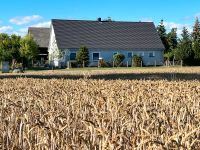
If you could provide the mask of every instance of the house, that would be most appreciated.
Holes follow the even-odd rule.
[[[36,42],[38,46],[39,52],[39,56],[38,54],[37,60],[40,61],[41,65],[42,64],[46,63],[44,62],[48,60],[48,50],[50,34],[50,28],[43,28],[33,27],[29,27],[28,30],[28,34],[31,34]]]
[[[51,62],[56,66],[62,65],[66,65],[68,61],[75,61],[77,50],[82,46],[86,46],[89,50],[89,58],[90,66],[97,65],[99,60],[102,59],[107,62],[113,62],[113,54],[119,53],[124,54],[125,57],[124,64],[131,64],[133,54],[134,55],[138,55],[142,57],[144,65],[154,65],[155,63],[158,65],[162,65],[164,60],[163,59],[164,47],[158,34],[156,30],[155,26],[153,22],[132,22],[110,21],[102,21],[99,18],[97,21],[75,20],[63,20],[53,19],[50,29],[50,38],[48,50],[49,54],[49,58]]]

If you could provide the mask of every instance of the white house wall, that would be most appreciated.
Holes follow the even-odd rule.
[[[92,60],[93,54],[93,53],[97,52],[100,53],[100,58],[101,58],[107,62],[108,62],[112,63],[113,59],[113,54],[115,53],[119,53],[124,55],[125,57],[124,62],[122,63],[126,64],[131,65],[132,61],[132,59],[130,58],[128,58],[128,53],[132,53],[132,57],[134,55],[138,55],[142,54],[143,64],[147,66],[154,65],[163,65],[164,60],[163,55],[163,50],[159,49],[141,49],[119,50],[115,50],[107,49],[109,50],[103,49],[89,49],[89,61],[91,66],[94,65],[94,66],[97,65],[97,62]],[[68,49],[71,50],[69,51],[73,53],[78,51],[78,49]],[[154,53],[154,57],[149,57],[149,53],[151,52]],[[66,62],[69,60],[67,59],[64,61]],[[67,56],[66,58],[68,58]]]
[[[51,26],[50,36],[50,40],[48,49],[49,55],[49,62],[50,64],[55,66],[59,66],[59,61],[60,61],[57,57],[58,53],[57,55],[58,51],[58,48],[55,36],[55,34],[53,26]]]

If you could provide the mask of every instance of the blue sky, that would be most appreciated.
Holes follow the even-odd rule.
[[[185,26],[191,31],[195,20],[195,16],[200,16],[200,0],[2,0],[0,3],[1,4],[0,11],[0,32],[3,32],[11,34],[15,33],[16,34],[23,35],[27,33],[27,29],[29,26],[44,27],[48,27],[51,19],[74,19],[95,20],[99,17],[105,19],[110,16],[113,20],[128,21],[153,21],[157,26],[161,19],[164,19],[166,27],[168,30],[173,27],[177,27],[179,35],[181,33],[181,29]]]

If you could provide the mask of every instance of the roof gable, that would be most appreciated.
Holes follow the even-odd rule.
[[[53,19],[52,22],[56,38],[57,43],[59,48],[78,48],[83,45],[89,48],[115,49],[136,49],[134,48],[143,49],[151,49],[155,48],[160,49],[164,49],[164,47],[157,32],[153,23],[151,22],[119,22],[111,21],[105,22],[93,21],[71,20],[57,20]]]
[[[31,27],[28,29],[28,33],[31,34],[38,45],[38,46],[43,48],[47,48],[49,44],[50,32],[50,28],[43,28],[35,27]]]

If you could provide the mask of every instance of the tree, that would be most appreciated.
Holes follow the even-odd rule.
[[[14,60],[18,62],[19,60],[20,62],[20,50],[19,52],[20,47],[20,43],[21,37],[13,34],[14,35],[11,35],[10,39],[11,37],[11,54],[13,62]]]
[[[191,37],[186,27],[184,27],[182,31],[181,38],[179,41],[178,47],[177,48],[175,52],[175,55],[176,59],[181,60],[183,60],[185,64],[190,64],[192,60],[192,54],[193,56],[192,49],[192,42]]]
[[[38,54],[39,53],[37,44],[36,43],[34,40],[32,35],[27,35],[21,39],[20,42],[20,56],[23,58],[27,59],[29,62],[31,59],[33,64],[34,57],[35,59]]]
[[[193,40],[193,41],[197,41],[195,40],[200,41],[200,24],[198,18],[198,16],[195,21],[195,25],[194,25],[192,34]]]
[[[113,56],[114,63],[116,66],[120,66],[125,58],[126,57],[122,54],[118,53]]]
[[[200,24],[197,16],[195,23],[195,25],[194,25],[192,34],[193,40],[192,47],[194,54],[194,58],[197,64],[199,64],[200,62]]]
[[[12,55],[11,57],[11,52],[12,46],[10,37],[6,34],[2,33],[1,35],[0,33],[0,61],[11,61]]]
[[[164,54],[165,53],[169,51],[169,44],[167,38],[166,30],[164,25],[164,21],[162,19],[161,21],[157,28],[158,33],[165,48]]]
[[[134,66],[137,67],[141,67],[142,63],[142,57],[140,56],[134,55],[133,58]]]
[[[172,51],[177,48],[178,43],[177,34],[177,29],[176,28],[172,28],[171,30],[167,35],[168,42],[169,46],[169,50]]]
[[[176,28],[172,28],[171,30],[167,35],[167,37],[169,48],[168,52],[165,52],[164,56],[166,60],[170,61],[171,60],[173,59],[175,49],[177,48],[178,42],[177,33],[177,29]]]
[[[78,64],[83,65],[84,64],[86,66],[90,65],[89,64],[89,52],[87,47],[85,46],[81,46],[83,47],[80,47],[79,51],[78,51],[76,56],[76,60]]]

